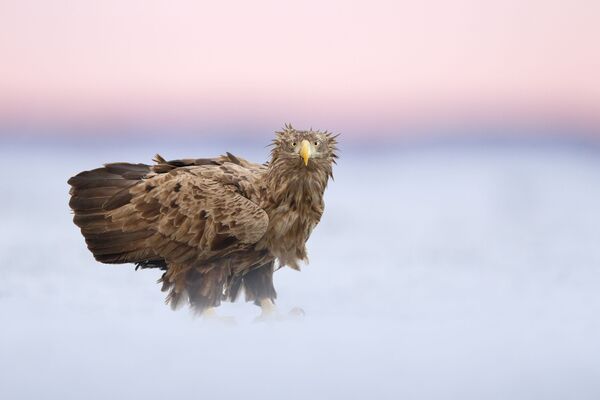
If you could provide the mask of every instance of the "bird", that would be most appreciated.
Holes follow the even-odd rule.
[[[270,160],[260,165],[229,153],[211,158],[167,160],[157,154],[152,165],[122,162],[105,164],[100,168],[82,172],[68,179],[70,198],[69,205],[74,214],[73,221],[79,227],[88,248],[98,262],[109,264],[135,264],[135,269],[157,268],[164,272],[158,282],[167,294],[165,302],[174,310],[187,303],[195,313],[208,317],[216,315],[215,310],[223,301],[235,301],[242,291],[247,302],[252,302],[261,308],[260,318],[268,318],[279,314],[275,305],[277,294],[273,281],[273,273],[283,266],[299,270],[301,263],[308,263],[306,243],[324,213],[324,193],[329,181],[333,179],[333,167],[338,157],[337,136],[327,131],[296,129],[286,123],[271,142]]]

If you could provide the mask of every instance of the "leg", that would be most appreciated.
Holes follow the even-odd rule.
[[[258,321],[273,320],[280,320],[285,318],[279,314],[275,305],[275,300],[277,296],[273,283],[274,262],[270,262],[245,274],[243,278],[243,283],[246,296],[246,301],[252,301],[257,305],[261,307],[261,314],[257,319]],[[300,317],[305,314],[301,309],[295,308],[288,315],[292,317]]]
[[[216,268],[205,273],[194,270],[189,273],[186,281],[190,304],[195,313],[201,315],[204,320],[213,323],[228,325],[235,325],[235,318],[231,316],[224,316],[217,313],[216,308],[220,305],[223,294],[225,279],[225,274],[220,270]]]
[[[257,305],[261,307],[261,314],[256,320],[262,320],[277,319],[278,315],[276,307],[274,302],[277,296],[273,283],[274,262],[270,262],[252,270],[244,275],[243,279],[246,301],[252,301]]]
[[[252,301],[257,305],[261,307],[262,312],[261,317],[271,316],[276,314],[276,308],[274,302],[277,296],[273,283],[274,262],[270,262],[245,274],[243,278],[243,282],[245,293],[246,301]]]
[[[163,285],[162,290],[169,292],[166,301],[173,309],[177,308],[187,300],[195,313],[206,319],[230,324],[234,322],[234,318],[219,316],[214,310],[220,305],[223,292],[223,286],[225,282],[225,275],[222,270],[216,268],[206,272],[190,267],[181,267],[177,265],[171,264],[161,279]]]

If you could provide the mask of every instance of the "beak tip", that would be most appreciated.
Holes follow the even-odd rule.
[[[301,148],[299,153],[302,158],[304,162],[304,165],[307,166],[311,155],[311,151],[309,142],[307,140],[303,140],[301,144]]]

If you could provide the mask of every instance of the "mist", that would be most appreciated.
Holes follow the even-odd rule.
[[[325,215],[308,242],[310,262],[299,272],[284,268],[275,274],[279,309],[284,313],[296,306],[304,308],[306,317],[273,323],[253,323],[260,309],[242,300],[221,306],[219,313],[236,317],[236,326],[209,325],[185,308],[174,313],[165,304],[157,282],[161,271],[134,271],[133,265],[103,265],[95,262],[73,221],[68,206],[68,178],[77,172],[115,161],[148,162],[158,150],[167,158],[214,156],[228,150],[256,161],[266,161],[268,149],[213,143],[209,146],[157,148],[130,143],[125,146],[3,145],[0,156],[5,165],[0,200],[0,255],[2,260],[0,294],[0,398],[94,399],[121,398],[163,399],[169,397],[276,399],[402,399],[600,399],[600,206],[600,153],[583,148],[563,146],[447,146],[344,148],[327,192]]]

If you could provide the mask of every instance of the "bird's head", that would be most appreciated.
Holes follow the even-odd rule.
[[[312,130],[297,130],[287,123],[282,130],[277,132],[272,144],[272,165],[284,166],[288,169],[294,169],[302,171],[324,171],[331,177],[332,165],[337,157],[337,136],[325,131],[324,132]]]

